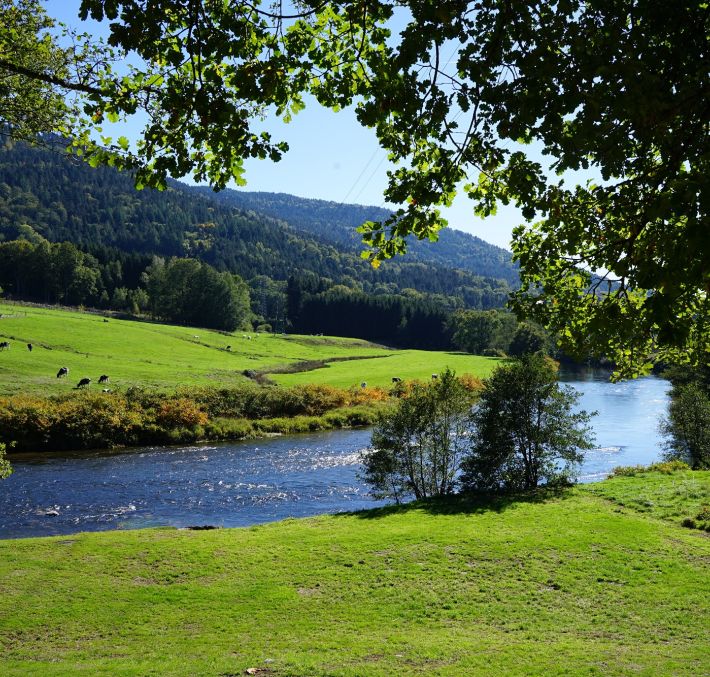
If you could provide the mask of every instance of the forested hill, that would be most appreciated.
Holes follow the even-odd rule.
[[[385,220],[391,215],[391,211],[379,207],[337,203],[329,201],[303,198],[283,193],[255,192],[227,189],[215,194],[209,187],[193,187],[195,191],[208,195],[224,204],[281,219],[290,225],[338,245],[362,250],[361,236],[355,229],[364,222]],[[420,241],[413,237],[408,238],[408,259],[463,269],[478,275],[506,280],[512,286],[518,286],[518,268],[512,261],[510,252],[465,232],[447,228],[440,232],[438,242]]]
[[[167,191],[135,190],[130,176],[105,167],[95,169],[80,161],[69,157],[59,147],[54,150],[17,144],[0,149],[0,238],[10,240],[18,236],[21,224],[28,224],[51,242],[69,241],[98,256],[108,248],[136,254],[197,257],[221,270],[229,270],[248,280],[260,275],[283,281],[293,274],[309,274],[348,286],[360,287],[364,293],[395,293],[407,288],[459,298],[467,307],[486,308],[502,305],[509,286],[501,280],[479,277],[467,271],[416,261],[401,260],[387,262],[377,271],[360,259],[352,248],[338,247],[315,236],[302,232],[275,218],[241,210],[225,204],[212,193],[202,195],[193,188],[174,182]]]

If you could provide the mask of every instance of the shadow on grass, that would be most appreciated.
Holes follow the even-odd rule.
[[[381,518],[413,511],[423,511],[433,515],[480,514],[491,512],[502,513],[507,509],[518,504],[545,503],[551,501],[565,500],[571,496],[573,487],[568,485],[563,487],[542,487],[531,491],[505,494],[465,493],[450,496],[418,500],[371,509],[349,512],[338,513],[333,516],[352,516],[368,520]]]

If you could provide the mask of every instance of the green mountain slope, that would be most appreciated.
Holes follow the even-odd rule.
[[[337,245],[362,250],[361,236],[355,229],[364,222],[383,220],[391,215],[391,211],[379,207],[340,203],[299,197],[283,193],[253,192],[229,189],[216,193],[207,187],[194,187],[195,192],[209,196],[223,204],[281,219],[298,229],[312,234]],[[518,285],[518,268],[512,262],[510,252],[490,244],[479,238],[456,229],[444,229],[440,234],[438,242],[420,241],[412,237],[408,239],[408,259],[466,270],[474,274],[506,280],[512,287]]]
[[[376,270],[360,259],[352,247],[338,246],[298,230],[275,218],[235,208],[216,198],[174,181],[165,192],[134,190],[131,177],[109,168],[94,169],[79,160],[68,157],[58,143],[52,150],[18,144],[0,149],[0,237],[9,240],[18,236],[22,223],[29,224],[50,241],[70,241],[93,253],[110,248],[136,254],[171,256],[195,256],[222,270],[229,270],[249,279],[261,274],[277,280],[286,280],[290,275],[308,273],[350,286],[359,284],[366,293],[394,293],[409,288],[424,292],[458,297],[468,306],[486,308],[502,305],[508,292],[508,284],[501,280],[480,277],[470,272],[419,261],[391,261]]]

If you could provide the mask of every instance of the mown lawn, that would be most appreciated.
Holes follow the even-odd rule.
[[[710,540],[706,532],[680,527],[681,516],[691,516],[710,499],[710,472],[678,472],[615,479],[565,492],[485,502],[458,499],[382,509],[363,513],[295,520],[251,528],[207,531],[143,530],[0,542],[0,673],[4,675],[242,675],[250,667],[271,675],[702,675],[710,673]]]
[[[366,381],[371,386],[390,386],[392,377],[428,379],[449,364],[460,374],[471,373],[480,377],[486,377],[498,362],[494,359],[452,353],[389,349],[360,340],[333,337],[289,336],[240,332],[229,334],[204,329],[113,319],[106,322],[101,315],[48,308],[0,303],[0,341],[10,340],[11,350],[0,351],[0,395],[17,393],[56,394],[69,391],[84,377],[92,378],[92,389],[98,388],[98,377],[103,374],[109,375],[112,389],[137,386],[165,389],[194,385],[227,386],[245,382],[244,369],[267,373],[287,367],[299,370],[302,363],[324,362],[323,368],[273,376],[273,380],[283,384],[322,383],[346,387]],[[67,379],[56,379],[56,373],[64,365],[71,371]],[[358,358],[340,362],[328,363],[328,359]],[[27,348],[26,343],[33,343],[32,353]]]

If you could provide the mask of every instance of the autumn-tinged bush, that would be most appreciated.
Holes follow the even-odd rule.
[[[142,422],[142,413],[121,395],[82,393],[62,398],[42,398],[24,395],[12,397],[0,398],[0,440],[4,442],[15,441],[18,450],[50,449],[78,449],[97,448],[134,443],[135,434]]]
[[[58,417],[55,427],[50,431],[51,437],[67,449],[84,449],[128,445],[135,442],[143,421],[142,413],[134,408],[121,396],[107,398],[99,394],[87,394],[61,402],[58,411]]]
[[[169,428],[180,428],[185,427],[190,428],[203,425],[208,421],[208,416],[194,401],[184,397],[180,397],[175,399],[170,399],[160,403],[155,414],[155,420],[159,425]]]
[[[465,373],[460,376],[459,379],[466,390],[473,393],[477,393],[483,390],[484,384],[483,380],[471,374]]]
[[[10,464],[7,460],[5,456],[6,452],[6,446],[4,443],[0,443],[0,479],[6,479],[12,472],[12,468]]]
[[[389,392],[389,396],[400,398],[410,397],[413,392],[418,392],[421,388],[436,385],[438,378],[426,382],[416,379],[412,379],[395,383]],[[483,380],[468,373],[456,377],[464,389],[471,393],[480,393],[484,386]]]
[[[327,385],[307,385],[289,388],[273,387],[263,387],[249,384],[235,388],[203,388],[181,389],[177,394],[193,400],[211,417],[241,418],[256,419],[304,415],[321,415],[326,412],[341,407],[385,401],[390,397],[385,390],[378,388],[353,389],[346,390]]]
[[[79,392],[59,397],[44,398],[24,395],[0,398],[0,443],[16,442],[16,450],[58,450],[98,448],[147,444],[175,444],[207,439],[240,439],[266,432],[286,433],[371,424],[375,419],[375,410],[389,399],[385,390],[374,388],[344,390],[325,385],[310,385],[291,388],[248,386],[237,388],[182,388],[173,394],[131,387],[124,393],[101,393]]]
[[[360,388],[352,387],[349,391],[351,404],[365,404],[386,402],[390,399],[390,395],[384,388],[376,387],[370,387]]]

